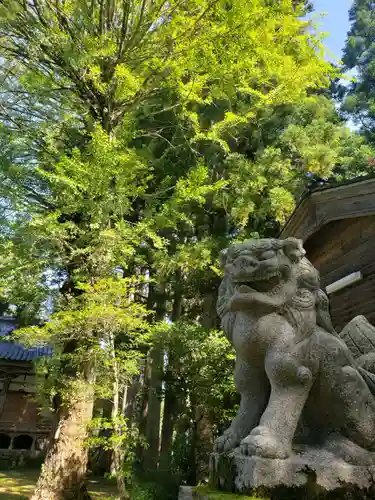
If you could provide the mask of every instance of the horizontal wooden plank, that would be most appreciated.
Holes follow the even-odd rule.
[[[366,253],[371,252],[372,259],[372,250],[375,246],[375,216],[371,216],[362,221],[354,218],[352,222],[342,225],[347,221],[341,221],[329,225],[314,236],[312,240],[309,240],[305,246],[307,252],[307,256],[320,272],[322,276],[343,265],[349,261],[360,261],[364,264],[363,259]]]
[[[340,332],[352,319],[358,315],[356,314],[352,315],[348,315],[344,317],[340,316],[335,317],[335,315],[332,315],[332,323],[336,331]],[[365,316],[367,320],[371,324],[375,327],[375,316],[372,312],[372,314],[366,314]]]
[[[361,282],[358,282],[348,287],[333,293],[329,295],[330,301],[336,303],[340,303],[344,306],[346,306],[347,302],[359,303],[368,297],[374,295],[375,297],[375,281],[373,277],[365,279]]]
[[[321,275],[321,281],[325,286],[355,271],[361,271],[366,276],[372,273],[373,268],[368,268],[374,261],[375,237],[368,242],[364,242],[355,248],[331,262],[328,262],[326,266],[322,267],[316,266]]]
[[[374,272],[375,267],[375,263],[373,262],[362,270],[366,273],[373,272],[366,275],[363,280],[350,287],[339,291],[329,296],[330,304],[330,310],[334,326],[340,331],[351,319],[358,315],[364,315],[371,323],[375,324],[375,276]]]
[[[360,315],[366,316],[368,314],[372,314],[374,308],[373,307],[374,301],[373,300],[369,301],[366,301],[360,304],[350,304],[344,309],[336,307],[334,304],[331,304],[331,313],[339,317],[344,316],[350,315],[352,317]]]
[[[356,316],[360,315],[364,315],[370,322],[375,320],[374,304],[374,300],[365,300],[364,302],[358,305],[351,305],[343,309],[336,307],[334,303],[331,303],[330,309],[332,320],[335,326],[337,324],[344,326],[345,324]]]

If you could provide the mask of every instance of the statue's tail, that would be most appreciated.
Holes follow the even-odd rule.
[[[360,315],[356,317],[346,325],[338,336],[345,342],[355,361],[359,371],[366,382],[371,391],[375,396],[375,327],[370,324],[365,317]]]

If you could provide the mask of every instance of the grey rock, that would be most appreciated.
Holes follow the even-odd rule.
[[[193,500],[193,487],[189,486],[180,486],[178,500]]]
[[[301,241],[293,238],[283,240],[271,239],[250,240],[230,247],[220,255],[224,275],[219,291],[217,309],[226,336],[232,343],[236,352],[235,383],[241,398],[240,408],[230,427],[215,443],[215,453],[223,453],[239,448],[235,458],[257,483],[263,476],[261,470],[273,469],[273,481],[293,476],[295,483],[302,455],[297,461],[295,452],[301,445],[312,447],[317,451],[307,457],[315,467],[325,457],[330,457],[333,475],[337,464],[346,465],[345,474],[359,467],[372,471],[374,461],[375,439],[375,329],[362,317],[355,318],[338,336],[330,320],[328,298],[320,288],[319,273],[306,258]]]

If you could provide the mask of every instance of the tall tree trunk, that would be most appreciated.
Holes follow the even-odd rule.
[[[127,490],[124,476],[122,472],[123,466],[123,454],[119,448],[115,447],[113,451],[113,467],[119,473],[116,473],[116,481],[119,494],[119,500],[128,500],[131,498]]]
[[[220,328],[220,325],[218,320],[218,316],[216,310],[217,294],[216,290],[212,290],[214,291],[209,291],[204,294],[203,301],[203,312],[201,320],[202,327],[209,329],[213,329]]]
[[[89,454],[89,468],[95,475],[102,476],[106,473],[110,473],[111,463],[111,459],[112,455],[110,450],[108,450],[103,447],[98,448],[93,450]],[[105,399],[95,400],[94,413],[95,418],[95,407],[97,406],[101,408],[102,412],[100,416],[102,418],[111,418],[112,412],[113,402]],[[101,429],[99,432],[99,437],[103,438],[107,438],[110,434],[110,429]]]
[[[172,442],[176,410],[177,400],[176,395],[173,389],[167,384],[165,392],[164,408],[163,419],[161,441],[160,463],[162,468],[165,470],[169,469],[169,467],[171,460]]]
[[[168,470],[171,460],[172,442],[178,399],[174,389],[168,381],[168,376],[165,382],[165,394],[161,441],[160,462],[163,469]],[[176,271],[176,285],[171,318],[172,322],[178,321],[181,317],[182,305],[182,290],[179,284],[181,281],[181,271]],[[168,369],[173,367],[173,352],[168,352]]]
[[[189,454],[189,471],[187,479],[187,484],[194,486],[197,484],[198,472],[198,455],[199,433],[199,424],[203,416],[195,397],[192,394],[191,401],[193,420],[191,430],[191,440]]]
[[[163,352],[160,346],[154,346],[151,350],[149,356],[149,366],[151,371],[150,384],[148,394],[148,409],[146,429],[146,439],[148,446],[145,451],[145,459],[144,463],[145,471],[152,471],[157,468],[159,452],[161,408],[162,376]]]
[[[209,471],[209,456],[212,451],[214,438],[214,429],[207,413],[204,408],[198,408],[196,413],[197,429],[197,439],[196,462],[197,462],[196,469],[196,473],[197,483],[198,483],[208,477]]]
[[[88,450],[84,443],[88,435],[87,426],[92,416],[94,404],[94,392],[92,384],[82,383],[75,385],[74,397],[69,402],[69,406],[60,406],[57,415],[57,423],[44,464],[33,495],[30,500],[87,500],[91,498],[86,489],[86,474],[88,458]]]
[[[140,407],[138,417],[138,432],[140,437],[144,438],[146,434],[146,430],[148,413],[148,396],[150,384],[150,380],[151,372],[149,364],[149,360],[147,356],[142,376],[140,378],[141,393],[140,402]],[[136,467],[140,473],[143,469],[144,453],[144,448],[141,441],[139,440],[137,445],[136,452]]]
[[[147,363],[150,375],[149,379],[150,383],[148,393],[148,405],[146,429],[146,440],[148,446],[144,454],[145,459],[144,462],[145,471],[154,471],[158,465],[160,437],[161,404],[163,364],[164,352],[161,345],[154,345],[150,350]],[[165,288],[162,284],[157,287],[150,286],[149,298],[149,302],[153,307],[148,308],[155,311],[154,321],[162,321],[166,313],[166,299]]]
[[[137,396],[140,389],[140,378],[139,373],[133,377],[132,381],[127,390],[126,399],[124,399],[125,405],[124,412],[124,416],[127,420],[128,426],[131,427],[133,422],[134,414],[136,403]]]
[[[127,490],[123,471],[124,459],[123,445],[120,439],[122,436],[122,428],[121,423],[118,418],[122,417],[122,408],[120,404],[120,392],[121,388],[120,383],[120,373],[118,363],[116,359],[115,346],[114,338],[111,338],[112,351],[113,355],[113,364],[112,368],[114,373],[113,398],[112,421],[114,426],[113,430],[114,430],[115,439],[114,443],[112,459],[112,466],[116,479],[120,500],[129,500],[130,496]]]
[[[62,377],[66,377],[67,384],[64,389],[64,394],[57,394],[54,399],[56,412],[55,417],[56,424],[52,434],[46,457],[34,492],[30,500],[91,500],[86,485],[86,480],[88,461],[88,448],[85,442],[88,436],[88,425],[92,418],[94,409],[95,397],[94,385],[96,378],[95,366],[90,362],[83,362],[79,368],[69,361],[69,357],[73,355],[81,345],[77,339],[70,339],[64,346],[63,354],[67,356],[67,360],[61,360]],[[60,290],[62,294],[72,294],[76,297],[83,292],[78,289],[70,278],[73,268],[69,270],[69,276]]]

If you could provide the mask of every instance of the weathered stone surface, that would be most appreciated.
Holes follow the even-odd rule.
[[[216,487],[222,489],[246,494],[258,489],[269,490],[282,486],[288,488],[302,488],[307,486],[318,493],[335,491],[344,487],[350,488],[354,485],[364,492],[373,490],[375,483],[375,466],[358,466],[349,464],[343,460],[339,460],[331,452],[315,448],[292,456],[286,459],[267,459],[255,456],[245,456],[238,451],[229,453],[221,465],[219,461],[224,459],[218,454],[213,454],[211,460],[212,476],[216,478]],[[230,463],[231,472],[228,467]]]
[[[300,240],[289,238],[285,240],[268,239],[248,241],[231,247],[222,253],[220,261],[225,275],[220,287],[217,308],[224,332],[236,350],[235,384],[241,398],[240,408],[230,427],[215,443],[215,452],[224,454],[235,449],[236,481],[242,484],[279,484],[283,481],[296,485],[310,475],[298,471],[301,466],[314,470],[322,486],[335,487],[340,481],[353,480],[359,486],[364,485],[367,477],[373,477],[375,441],[375,330],[363,317],[354,319],[339,336],[335,331],[330,320],[328,298],[320,288],[318,272],[307,259]],[[300,446],[311,449],[303,455],[295,455]]]
[[[193,487],[189,486],[180,486],[178,500],[193,500]]]

